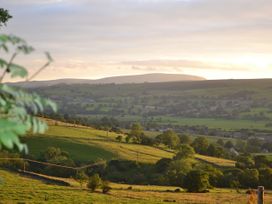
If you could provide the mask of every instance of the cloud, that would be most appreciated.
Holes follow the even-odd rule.
[[[121,64],[126,65],[132,65],[133,70],[134,69],[143,70],[149,70],[151,71],[159,68],[160,67],[165,67],[177,69],[178,68],[185,68],[204,69],[220,70],[233,71],[233,70],[240,71],[246,71],[250,69],[248,67],[240,66],[232,64],[227,64],[211,62],[207,62],[192,60],[147,60],[139,61],[141,60],[138,61],[127,61],[121,62]]]
[[[234,63],[234,59],[245,56],[264,55],[267,60],[272,59],[272,18],[271,14],[272,0],[266,0],[145,0],[21,0],[0,0],[0,6],[9,9],[13,17],[3,31],[7,33],[14,33],[24,38],[32,45],[41,50],[50,51],[60,67],[67,64],[67,59],[80,59],[83,63],[70,63],[67,67],[75,67],[79,69],[85,69],[89,62],[112,61],[116,63],[116,67],[111,66],[104,69],[106,74],[117,71],[119,61],[124,66],[130,67],[127,72],[136,71],[154,71],[154,69],[163,70],[183,71],[188,69],[195,70],[218,70],[227,72],[244,71],[249,71],[247,66]],[[151,59],[182,59],[180,60],[149,60]],[[97,65],[98,72],[102,75],[101,70]],[[222,59],[226,62],[220,63],[218,59]],[[101,62],[100,67],[105,65]]]

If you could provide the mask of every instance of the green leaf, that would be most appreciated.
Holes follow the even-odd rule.
[[[2,68],[6,67],[8,63],[3,59],[0,58],[0,68]]]
[[[27,70],[25,70],[27,69],[19,65],[15,64],[10,64],[9,67],[11,75],[12,78],[17,77],[17,76],[22,77],[22,78],[27,76],[28,74]]]

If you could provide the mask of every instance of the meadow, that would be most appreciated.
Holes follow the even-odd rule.
[[[239,194],[235,190],[225,189],[212,189],[211,192],[205,194],[201,193],[186,193],[181,188],[181,192],[173,192],[177,187],[145,186],[118,184],[111,183],[112,189],[109,194],[102,194],[99,190],[93,193],[85,189],[81,189],[75,186],[67,187],[47,184],[41,181],[19,175],[18,173],[14,173],[3,170],[0,169],[0,175],[1,179],[0,188],[0,203],[6,204],[21,203],[85,203],[102,204],[100,203],[127,204],[156,204],[173,202],[183,204],[191,204],[195,203],[206,204],[214,204],[218,203],[225,204],[235,204],[246,203],[248,198],[243,189]],[[272,195],[269,191],[265,196],[266,203],[272,200]]]
[[[185,125],[192,126],[203,125],[212,128],[219,128],[227,130],[252,129],[270,131],[272,128],[269,124],[272,118],[271,109],[271,79],[260,79],[258,80],[216,80],[189,82],[146,83],[142,84],[111,84],[91,85],[85,84],[63,85],[58,85],[51,87],[34,88],[33,90],[38,92],[43,95],[54,99],[59,105],[61,113],[71,115],[84,117],[90,120],[96,120],[104,116],[111,117],[115,117],[123,123],[139,122],[150,123],[157,126],[164,125],[177,125],[181,126]],[[69,100],[69,105],[65,102]]]
[[[144,145],[121,142],[117,142],[115,139],[118,134],[86,127],[66,125],[57,125],[49,122],[49,129],[44,135],[30,136],[25,137],[24,140],[29,147],[30,152],[37,160],[43,151],[44,152],[49,146],[59,147],[63,150],[68,152],[73,160],[86,163],[100,159],[108,160],[115,159],[132,160],[144,163],[154,163],[163,158],[172,158],[175,153],[154,147]],[[218,158],[200,155],[196,155],[196,158],[202,161],[225,167],[234,167],[234,161]]]

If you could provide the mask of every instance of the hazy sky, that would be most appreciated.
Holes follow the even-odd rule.
[[[37,49],[39,53],[21,61],[33,71],[43,62],[41,51],[49,51],[55,60],[54,64],[40,75],[37,79],[72,78],[98,78],[108,76],[150,73],[176,73],[198,75],[211,79],[222,78],[263,78],[272,77],[272,17],[271,13],[272,5],[272,0],[0,0],[0,6],[8,9],[13,16],[6,28],[2,29],[3,32],[15,34],[24,38]]]

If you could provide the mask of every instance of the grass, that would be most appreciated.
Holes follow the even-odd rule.
[[[235,167],[235,161],[221,158],[213,157],[202,155],[196,154],[195,157],[197,159],[205,162],[210,163],[217,166],[224,167]]]
[[[89,162],[99,159],[97,158],[102,158],[106,160],[109,160],[115,156],[112,152],[108,151],[105,149],[100,148],[90,144],[91,145],[83,144],[78,142],[65,139],[49,137],[43,136],[45,137],[31,137],[27,139],[27,143],[29,148],[29,154],[34,155],[36,159],[37,157],[38,159],[39,155],[49,147],[52,146],[58,147],[67,152],[69,152],[69,154],[73,160],[83,162]]]
[[[103,204],[107,203],[114,204],[150,204],[169,203],[169,201],[182,204],[207,204],[214,203],[227,204],[231,203],[234,204],[247,203],[247,196],[243,190],[242,193],[237,193],[236,191],[228,189],[212,189],[210,193],[203,194],[199,193],[188,193],[184,192],[176,193],[172,192],[178,187],[147,186],[130,185],[120,184],[111,184],[112,190],[108,195],[104,195],[99,191],[92,193],[87,190],[83,190],[78,187],[65,187],[47,184],[39,180],[35,180],[31,178],[21,176],[17,173],[13,173],[0,169],[0,175],[1,179],[0,188],[0,203],[6,204],[13,203],[79,203],[86,204],[84,203]],[[272,200],[272,194],[268,192],[265,195],[265,204]],[[128,190],[129,186],[131,186],[132,190]]]
[[[115,158],[127,160],[132,160],[144,163],[155,163],[162,158],[171,158],[175,155],[170,152],[150,146],[120,142],[115,141],[117,134],[115,133],[103,131],[85,127],[78,127],[80,126],[73,127],[65,125],[55,125],[51,124],[45,135],[31,136],[26,137],[25,140],[29,147],[30,153],[35,158],[39,158],[40,154],[46,150],[50,146],[60,147],[62,149],[68,152],[75,161],[88,162],[100,159],[110,160]],[[225,166],[233,166],[233,161],[212,157],[202,156],[201,160],[212,164]]]
[[[196,125],[202,126],[206,126],[210,128],[218,128],[228,130],[235,130],[243,128],[246,129],[251,129],[268,130],[272,130],[272,128],[270,127],[266,127],[266,124],[270,121],[255,121],[251,120],[233,119],[221,119],[217,118],[213,119],[207,118],[189,118],[169,117],[163,116],[161,117],[156,117],[154,121],[161,124],[170,124],[179,125],[198,126]]]

